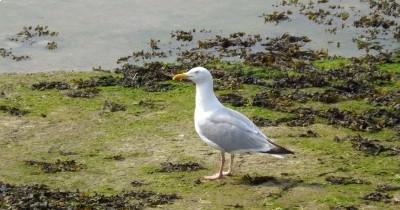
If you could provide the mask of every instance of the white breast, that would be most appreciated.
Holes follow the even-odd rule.
[[[203,135],[199,125],[206,123],[207,119],[212,113],[202,112],[197,111],[197,108],[194,115],[195,129],[200,138],[208,145],[218,150],[224,151],[223,150],[222,148],[221,148],[211,140],[207,138]]]

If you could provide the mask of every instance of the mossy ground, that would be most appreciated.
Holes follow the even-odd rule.
[[[194,85],[190,83],[174,83],[177,87],[168,92],[150,93],[138,88],[127,88],[119,86],[102,87],[99,95],[90,99],[72,98],[64,95],[64,91],[54,90],[39,91],[30,89],[33,83],[41,81],[61,81],[70,82],[75,79],[111,74],[102,72],[57,72],[53,73],[23,74],[0,74],[0,105],[10,105],[29,111],[27,115],[19,117],[0,112],[0,181],[16,184],[47,184],[51,189],[74,190],[112,194],[127,190],[148,190],[167,193],[177,193],[181,198],[171,205],[161,207],[171,209],[226,209],[243,207],[245,209],[329,209],[338,206],[356,206],[361,209],[396,209],[396,204],[381,202],[365,202],[361,197],[375,190],[378,184],[400,184],[400,167],[399,156],[367,156],[363,153],[352,148],[350,142],[336,143],[334,137],[360,134],[383,141],[395,137],[395,132],[389,129],[373,133],[353,131],[349,129],[319,123],[304,127],[293,127],[279,126],[261,128],[265,133],[279,144],[296,151],[296,155],[281,160],[264,154],[240,155],[236,158],[235,175],[218,181],[198,181],[202,176],[212,174],[217,170],[218,152],[205,145],[196,135],[193,124],[194,98]],[[84,164],[88,167],[77,172],[64,172],[47,174],[34,167],[25,165],[24,161],[29,160],[56,161],[57,159],[66,160],[75,160],[79,163]],[[177,162],[196,161],[207,168],[192,172],[182,172],[162,173],[157,171],[161,163],[166,161]],[[323,109],[337,107],[353,111],[367,110],[370,105],[362,101],[346,101],[330,105],[312,102],[301,105]],[[275,119],[289,115],[285,113],[248,105],[237,109],[248,116],[259,115],[266,118]],[[325,181],[325,174],[341,176],[350,176],[367,180],[372,184],[331,185]],[[255,186],[245,185],[240,179],[246,174],[253,176],[273,176],[280,180],[282,184],[267,184]],[[107,100],[126,105],[126,111],[112,112],[103,109],[103,103]],[[245,84],[238,91],[246,97],[253,97],[261,88]],[[346,64],[346,60],[340,59],[336,61],[318,62],[317,66],[326,69]],[[382,65],[382,70],[390,72],[399,72],[399,63]],[[321,135],[316,138],[298,136],[310,129]],[[234,69],[243,67],[243,64],[235,65],[218,64],[218,68]],[[389,90],[399,87],[399,80],[383,87]],[[129,184],[136,179],[146,183],[138,188]],[[262,69],[245,66],[245,70],[261,74]],[[120,155],[126,159],[116,161],[109,157]],[[399,201],[400,192],[395,190],[392,194]],[[155,106],[144,106],[140,101],[147,101]],[[276,74],[280,72],[270,70]]]

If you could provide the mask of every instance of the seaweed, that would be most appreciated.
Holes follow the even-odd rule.
[[[101,87],[114,86],[118,85],[120,83],[120,79],[115,77],[111,75],[107,75],[109,76],[101,76],[91,77],[90,79],[86,80],[81,79],[73,80],[72,82],[76,88],[81,88],[79,89],[88,88]]]
[[[183,40],[181,41],[187,41],[189,42],[193,40],[193,36],[191,31],[187,31],[177,30],[172,32],[171,33],[171,38],[175,38],[175,36],[177,41]]]
[[[54,50],[54,49],[58,48],[58,44],[54,41],[50,42],[48,42],[46,48],[50,50]]]
[[[382,153],[389,156],[398,155],[400,154],[400,148],[393,146],[392,147],[386,146],[382,144],[378,141],[377,140],[373,140],[360,136],[362,135],[357,135],[355,136],[349,136],[342,138],[341,138],[337,136],[333,139],[337,142],[350,141],[354,149],[364,152],[367,155],[378,155]]]
[[[49,89],[53,89],[62,90],[69,89],[70,87],[71,86],[67,83],[59,81],[52,81],[48,82],[46,81],[42,81],[37,83],[32,84],[31,88],[34,90],[39,90],[41,91]]]
[[[2,111],[6,113],[9,113],[11,115],[20,117],[30,112],[26,110],[22,110],[18,108],[10,106],[4,105],[0,105],[0,111]]]
[[[65,172],[66,171],[75,172],[85,168],[87,167],[83,164],[79,164],[74,160],[69,160],[63,161],[58,159],[56,162],[52,163],[41,161],[31,160],[25,161],[25,164],[31,166],[38,166],[41,170],[42,172],[47,173]]]
[[[39,37],[48,36],[54,37],[59,35],[59,32],[51,31],[50,31],[48,26],[44,26],[39,25],[35,26],[24,26],[21,31],[16,34],[12,37],[9,38],[10,41],[23,41],[21,42],[27,41],[35,37]]]
[[[97,96],[97,95],[100,91],[99,89],[91,87],[92,88],[76,89],[72,89],[67,92],[66,93],[67,96],[74,98],[80,97],[83,98],[91,98]]]
[[[15,61],[19,61],[26,60],[30,58],[30,56],[24,55],[19,56],[14,54],[13,53],[11,49],[9,50],[8,50],[4,48],[0,48],[0,57],[4,58],[11,57],[11,59]]]
[[[271,14],[267,14],[263,13],[261,17],[264,17],[264,21],[267,22],[275,22],[276,25],[280,23],[281,22],[290,20],[290,18],[286,15],[289,14],[290,14],[290,12],[286,12],[282,11],[282,12],[273,11],[273,13]]]
[[[259,126],[260,127],[272,126],[276,126],[277,124],[273,121],[259,116],[255,116],[251,118],[251,119],[255,125]]]
[[[166,68],[162,63],[156,62],[147,63],[143,66],[139,66],[128,64],[124,64],[120,70],[123,75],[121,82],[122,85],[126,87],[144,87],[150,84],[154,84],[155,82],[166,81],[171,79],[171,73],[167,70],[174,70]]]
[[[353,184],[371,184],[371,182],[361,179],[351,177],[335,176],[329,176],[325,178],[325,180],[332,184],[344,185]]]
[[[362,199],[369,201],[377,201],[390,202],[393,197],[392,195],[391,197],[391,195],[379,192],[374,192],[367,194],[362,197]]]
[[[163,162],[165,163],[161,163],[161,168],[157,171],[162,172],[169,172],[186,171],[195,171],[199,170],[204,169],[204,167],[198,163],[193,162],[181,163]]]
[[[19,186],[0,182],[0,203],[2,207],[8,209],[59,209],[64,210],[71,209],[138,209],[136,210],[151,208],[171,203],[180,198],[175,194],[165,194],[148,191],[129,191],[123,192],[113,195],[106,195],[95,193],[80,192],[79,190],[73,191],[50,190],[48,186],[44,185],[21,185]]]
[[[127,110],[126,109],[126,106],[122,104],[120,104],[110,101],[106,100],[103,105],[103,109],[106,110],[108,110],[112,112],[123,111]]]
[[[282,111],[287,111],[287,107],[289,107],[293,104],[287,99],[285,99],[281,97],[281,93],[277,89],[273,89],[273,90],[266,91],[258,93],[254,96],[252,103],[253,106],[268,108],[275,110]]]
[[[219,96],[218,97],[219,100],[224,103],[229,103],[233,106],[238,107],[244,106],[247,102],[247,100],[242,96],[237,93],[229,93],[225,94],[222,94]]]
[[[118,155],[109,156],[104,158],[105,159],[110,160],[121,161],[125,160],[125,157],[120,154],[116,154]]]

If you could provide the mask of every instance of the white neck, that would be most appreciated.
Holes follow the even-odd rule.
[[[211,81],[207,81],[199,84],[196,84],[196,111],[209,111],[209,110],[217,108],[222,107],[222,105],[218,100],[214,93],[213,88],[213,84],[212,79]]]

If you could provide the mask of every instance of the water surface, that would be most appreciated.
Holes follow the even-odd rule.
[[[101,66],[106,69],[117,67],[116,60],[120,57],[128,55],[135,51],[148,47],[148,43],[151,38],[161,40],[160,45],[168,46],[171,31],[176,30],[206,29],[211,30],[213,34],[226,34],[241,31],[251,34],[259,34],[272,37],[287,32],[297,35],[308,35],[313,41],[307,47],[317,49],[328,49],[330,53],[345,56],[356,56],[360,53],[351,39],[361,30],[351,28],[332,34],[325,32],[326,26],[316,24],[307,20],[304,16],[294,14],[291,21],[285,21],[280,24],[266,23],[260,15],[281,9],[271,6],[282,1],[278,0],[267,1],[257,0],[250,1],[240,0],[221,1],[203,0],[186,1],[174,0],[151,0],[147,1],[135,0],[118,0],[114,1],[98,0],[65,0],[61,1],[51,0],[1,0],[0,5],[0,48],[11,49],[15,55],[30,55],[30,59],[17,62],[9,58],[0,59],[0,73],[9,72],[30,72],[68,70],[90,70],[95,66]],[[48,25],[50,30],[60,32],[57,38],[47,37],[36,40],[31,43],[14,42],[7,39],[21,30],[23,26]],[[332,3],[343,5],[348,11],[352,6],[368,13],[367,5],[355,1],[331,1]],[[48,41],[55,41],[59,44],[56,50],[49,50],[45,47]],[[336,45],[337,41],[341,43],[340,49]]]

